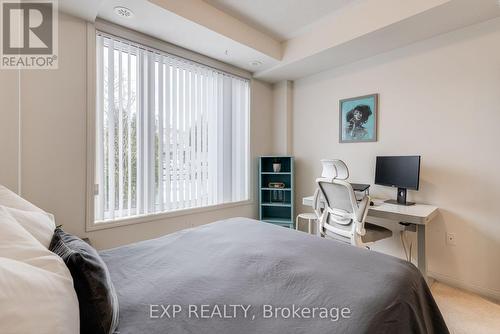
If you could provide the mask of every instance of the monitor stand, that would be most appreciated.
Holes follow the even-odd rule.
[[[405,188],[398,188],[397,195],[397,200],[386,200],[385,203],[400,205],[406,206],[410,206],[416,204],[413,202],[408,202],[406,201],[407,193],[407,189]]]

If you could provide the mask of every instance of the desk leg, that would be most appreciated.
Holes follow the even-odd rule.
[[[417,224],[417,232],[418,254],[418,267],[426,281],[428,281],[427,273],[426,250],[426,229],[425,231],[426,226],[424,225],[419,224],[418,226]]]

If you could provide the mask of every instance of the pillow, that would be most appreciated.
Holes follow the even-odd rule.
[[[78,301],[70,272],[62,260],[46,248],[22,227],[4,208],[0,206],[0,303],[1,307],[0,318],[0,333],[79,333],[79,310]]]
[[[67,278],[62,275],[19,261],[0,257],[0,303],[1,307],[0,318],[0,333],[5,334],[33,333],[46,334],[58,333],[79,334],[79,322],[78,303],[74,291],[71,276]]]
[[[119,310],[118,299],[107,268],[105,264],[95,249],[85,242],[77,237],[65,232],[59,226],[55,231],[49,249],[60,256],[64,261],[69,269],[73,278],[74,286],[78,297],[80,308],[80,334],[109,334],[114,333],[118,325]]]
[[[30,264],[43,263],[45,267],[47,263],[53,263],[51,270],[60,271],[61,267],[65,269],[67,274],[67,277],[71,279],[71,275],[62,260],[47,249],[18,223],[10,213],[8,208],[0,206],[0,257],[2,257],[25,262]],[[48,261],[42,260],[48,258]]]
[[[16,194],[4,186],[0,185],[0,206],[2,206],[10,209],[9,212],[21,225],[47,248],[49,246],[55,227],[55,220],[53,215],[44,211]]]
[[[37,240],[46,248],[48,249],[55,229],[55,224],[53,220],[49,218],[46,213],[42,212],[34,211],[26,211],[14,208],[7,207],[3,207],[19,224]]]

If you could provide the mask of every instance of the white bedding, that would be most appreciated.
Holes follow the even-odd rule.
[[[49,215],[6,189],[0,186],[0,326],[0,333],[5,334],[31,333],[44,334],[66,334],[79,333],[79,312],[78,301],[70,272],[60,257],[49,251],[47,243],[52,238],[54,222]]]

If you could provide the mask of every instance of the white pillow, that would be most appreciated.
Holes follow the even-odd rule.
[[[73,287],[73,281],[59,274],[22,262],[0,257],[0,303],[1,307],[0,318],[0,333],[5,334],[33,333],[42,334],[79,334],[79,318],[78,303]]]
[[[55,228],[55,220],[53,215],[44,211],[21,197],[4,186],[0,185],[0,205],[11,209],[10,214],[30,233],[47,248],[49,247]]]
[[[14,219],[18,223],[37,240],[46,248],[48,249],[54,233],[55,228],[55,224],[53,220],[48,217],[45,212],[31,211],[26,211],[14,208],[7,207],[0,205],[0,208],[3,208],[5,212],[11,215]]]
[[[19,224],[14,220],[5,207],[0,207],[0,303],[1,307],[0,318],[0,333],[79,333],[79,306],[71,274],[61,258],[48,250]]]
[[[15,260],[26,261],[40,257],[49,256],[53,253],[47,249],[37,240],[19,224],[9,212],[7,207],[0,206],[0,257],[3,257]]]

